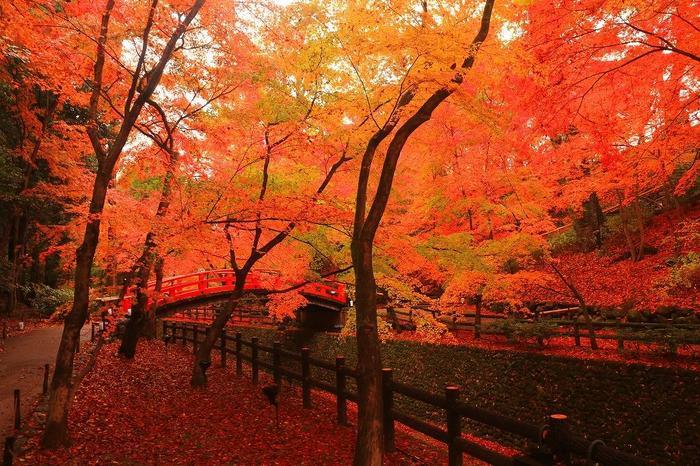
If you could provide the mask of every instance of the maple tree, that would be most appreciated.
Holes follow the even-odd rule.
[[[487,0],[482,14],[481,25],[468,50],[469,54],[449,80],[430,93],[417,109],[406,109],[416,97],[417,90],[411,87],[405,90],[400,88],[393,108],[382,125],[377,124],[377,130],[370,138],[362,158],[359,176],[351,247],[355,276],[356,295],[358,366],[358,436],[354,464],[381,464],[383,446],[382,427],[382,397],[380,344],[377,331],[376,294],[376,284],[373,271],[373,246],[374,238],[387,205],[397,164],[404,146],[412,134],[431,118],[432,112],[464,82],[463,73],[473,67],[476,54],[488,34],[494,1]],[[396,129],[388,145],[374,197],[368,198],[368,183],[374,157],[378,146]],[[405,121],[400,121],[404,110],[408,116]],[[423,3],[425,16],[427,16],[427,4]],[[422,26],[427,27],[425,17]],[[455,69],[457,64],[452,64],[450,68]]]
[[[30,61],[25,50],[17,42],[5,39],[2,43],[2,69],[0,144],[0,161],[2,168],[2,193],[1,198],[3,215],[0,221],[0,247],[3,253],[0,257],[0,267],[2,271],[2,292],[6,294],[4,311],[11,314],[16,309],[19,295],[27,297],[38,293],[42,285],[49,284],[56,287],[61,276],[58,257],[68,241],[65,233],[76,213],[76,205],[85,194],[80,183],[89,177],[89,171],[80,165],[79,154],[85,144],[80,141],[80,109],[72,106],[60,89],[47,84],[40,66]],[[4,22],[10,32],[15,27]]]
[[[331,140],[314,149],[323,133],[324,116],[332,113],[332,104],[322,87],[332,77],[327,74],[322,51],[317,50],[323,45],[300,37],[275,49],[261,72],[269,75],[253,92],[257,94],[256,108],[242,124],[251,145],[242,145],[237,141],[228,144],[227,149],[238,162],[230,168],[221,167],[220,174],[229,178],[219,189],[215,203],[206,207],[217,219],[205,223],[216,226],[225,238],[228,246],[228,264],[235,274],[234,290],[225,307],[216,317],[205,340],[200,346],[193,365],[192,386],[200,386],[206,383],[205,372],[212,348],[245,293],[244,287],[251,271],[267,261],[287,239],[295,239],[299,242],[310,243],[293,236],[293,232],[323,215],[328,215],[333,209],[316,208],[337,172],[351,158],[347,153],[347,145],[343,146]],[[316,188],[284,174],[300,170],[303,176],[318,177],[311,169],[322,172]],[[279,314],[292,311],[306,301],[297,298],[286,299],[287,309],[274,305],[279,301],[273,300],[272,309]],[[295,46],[300,53],[300,65],[290,68],[288,55]],[[242,165],[247,168],[235,191],[230,189],[231,181]],[[301,278],[287,275],[292,264],[288,260],[283,270],[289,278]],[[318,169],[314,166],[319,158],[322,165]],[[233,136],[240,136],[240,131],[232,131]],[[291,20],[282,14],[282,20]]]
[[[65,317],[64,331],[58,353],[52,383],[47,427],[43,439],[45,446],[56,446],[67,442],[67,415],[73,391],[71,382],[74,352],[80,330],[88,315],[89,286],[91,269],[100,231],[101,217],[108,189],[116,164],[143,109],[159,84],[169,60],[175,51],[182,48],[181,38],[204,4],[199,0],[190,5],[180,5],[184,12],[171,17],[165,12],[157,14],[159,6],[156,0],[145,7],[124,4],[116,5],[114,0],[109,0],[102,8],[91,2],[76,2],[64,5],[43,5],[32,3],[14,5],[27,17],[35,20],[24,25],[33,32],[48,34],[64,49],[52,50],[55,57],[52,61],[57,68],[56,78],[63,80],[61,87],[65,89],[72,87],[70,97],[85,108],[85,131],[89,139],[97,166],[83,239],[77,251],[72,309]],[[133,69],[121,63],[118,51],[124,46],[119,38],[134,38],[133,30],[142,30],[140,47],[136,47],[136,58]],[[155,21],[160,18],[171,25],[172,31],[157,48],[155,58],[148,55],[150,45],[157,41],[151,35]],[[77,50],[85,53],[79,61],[80,65],[64,66],[55,59],[65,54],[76,59],[80,56]],[[37,45],[28,41],[21,44],[40,57],[47,54],[37,49]],[[121,115],[110,112],[108,107],[123,108]],[[141,27],[135,25],[140,18],[143,22]],[[89,84],[87,92],[83,86],[86,80]],[[158,30],[167,28],[164,23]]]
[[[161,86],[160,93],[165,103],[158,103],[154,97],[146,101],[151,112],[143,115],[144,123],[135,125],[136,129],[151,140],[157,149],[165,155],[165,172],[162,176],[160,192],[153,225],[162,224],[167,218],[180,165],[180,157],[191,150],[190,142],[181,135],[182,131],[196,131],[202,124],[194,121],[200,112],[211,112],[214,102],[232,95],[245,81],[242,71],[242,54],[236,52],[249,44],[242,36],[231,35],[229,30],[232,26],[219,23],[217,28],[208,28],[205,36],[192,38],[184,47],[188,52],[177,60],[171,60],[171,66],[177,67],[178,72],[170,74]],[[119,353],[129,358],[133,357],[140,333],[155,336],[155,309],[148,307],[149,296],[146,290],[154,264],[161,268],[160,276],[162,280],[163,257],[158,253],[158,244],[160,240],[156,231],[152,229],[146,235],[141,253],[121,287],[120,297],[124,295],[134,279],[135,283],[134,291],[135,301]],[[218,59],[212,60],[211,55],[215,55]],[[154,293],[160,292],[157,285]],[[213,114],[203,118],[213,118]]]

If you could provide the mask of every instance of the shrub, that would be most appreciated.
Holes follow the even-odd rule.
[[[503,334],[511,341],[527,342],[536,339],[541,339],[545,341],[557,334],[558,326],[555,322],[540,321],[536,322],[523,322],[512,319],[505,319],[486,323],[484,326],[483,333],[498,334]]]
[[[33,283],[24,287],[24,291],[32,308],[45,316],[49,316],[61,307],[71,302],[73,295],[72,289],[56,289],[43,284]]]
[[[446,343],[454,343],[457,341],[444,323],[440,322],[430,314],[422,312],[413,313],[413,321],[416,326],[416,335],[420,338],[418,340],[433,343],[443,342]]]
[[[571,251],[575,249],[578,244],[578,238],[576,232],[573,228],[569,228],[561,233],[551,236],[548,240],[552,254],[556,255],[557,254]]]
[[[691,252],[685,256],[681,257],[676,263],[671,272],[671,285],[680,288],[691,290],[700,288],[700,253]]]
[[[340,333],[341,338],[356,337],[356,311],[354,307],[348,309],[345,323]],[[379,317],[377,319],[377,328],[380,340],[385,341],[390,339],[392,335],[392,329],[389,323],[385,320]]]

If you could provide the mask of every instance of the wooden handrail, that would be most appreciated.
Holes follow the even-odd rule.
[[[156,304],[160,305],[173,303],[202,296],[224,294],[234,291],[235,285],[235,271],[231,269],[217,269],[197,272],[165,278],[162,282]],[[309,283],[298,289],[301,293],[335,302],[339,305],[345,305],[347,301],[347,292],[344,284],[338,283]],[[245,291],[273,290],[282,288],[288,284],[282,282],[280,276],[266,271],[256,271],[250,273],[244,286]],[[124,313],[131,308],[134,293],[136,288],[132,286],[121,303],[121,309]],[[155,290],[155,281],[149,281],[146,289]],[[271,280],[264,278],[266,276],[273,276]]]

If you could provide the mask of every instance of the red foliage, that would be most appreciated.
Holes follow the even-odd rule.
[[[684,221],[692,224],[700,219],[700,211],[696,208],[684,214],[681,221],[677,218],[677,214],[673,212],[655,217],[647,227],[646,234],[646,243],[658,249],[656,254],[648,254],[636,262],[620,258],[626,250],[622,237],[611,241],[603,255],[599,251],[564,254],[557,257],[563,273],[570,278],[590,305],[617,306],[632,305],[637,308],[655,310],[658,306],[669,305],[697,308],[700,303],[697,290],[682,290],[671,288],[668,283],[671,269],[669,264],[676,254],[698,250],[697,239],[687,241],[688,244],[682,245],[688,234],[683,232]],[[557,293],[539,288],[535,286],[528,290],[528,299],[576,302],[563,285],[559,284]]]

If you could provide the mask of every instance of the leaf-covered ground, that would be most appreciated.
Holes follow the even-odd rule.
[[[36,448],[38,438],[30,439],[25,453],[19,461],[23,464],[224,464],[351,464],[355,431],[353,427],[344,427],[336,425],[334,399],[318,392],[313,393],[314,409],[303,410],[298,390],[283,383],[279,430],[275,426],[274,411],[260,391],[266,376],[262,375],[261,384],[256,386],[251,383],[247,369],[243,377],[237,377],[233,368],[220,369],[217,360],[209,371],[210,378],[207,389],[196,390],[189,387],[191,356],[185,349],[172,346],[166,350],[161,342],[141,342],[136,358],[129,363],[115,355],[117,348],[115,344],[105,345],[95,368],[85,379],[78,392],[71,412],[70,425],[73,443],[69,449],[54,451],[41,451]],[[399,428],[397,432],[397,452],[388,455],[385,464],[444,464],[446,460],[446,447]],[[350,422],[355,425],[354,410],[350,408]],[[465,464],[479,464],[471,460],[465,457]]]
[[[657,252],[645,254],[639,262],[621,258],[628,250],[623,234],[619,233],[606,241],[602,249],[589,252],[571,252],[558,255],[560,268],[586,299],[588,305],[622,307],[627,307],[654,312],[661,306],[673,306],[694,309],[696,316],[700,309],[700,294],[697,287],[674,287],[670,285],[673,267],[679,256],[700,253],[700,236],[697,232],[697,226],[700,221],[700,208],[695,207],[681,214],[674,211],[655,216],[645,227],[644,244],[654,248]],[[576,303],[575,299],[560,282],[555,288],[558,293],[536,287],[529,290],[528,299],[533,300]]]

